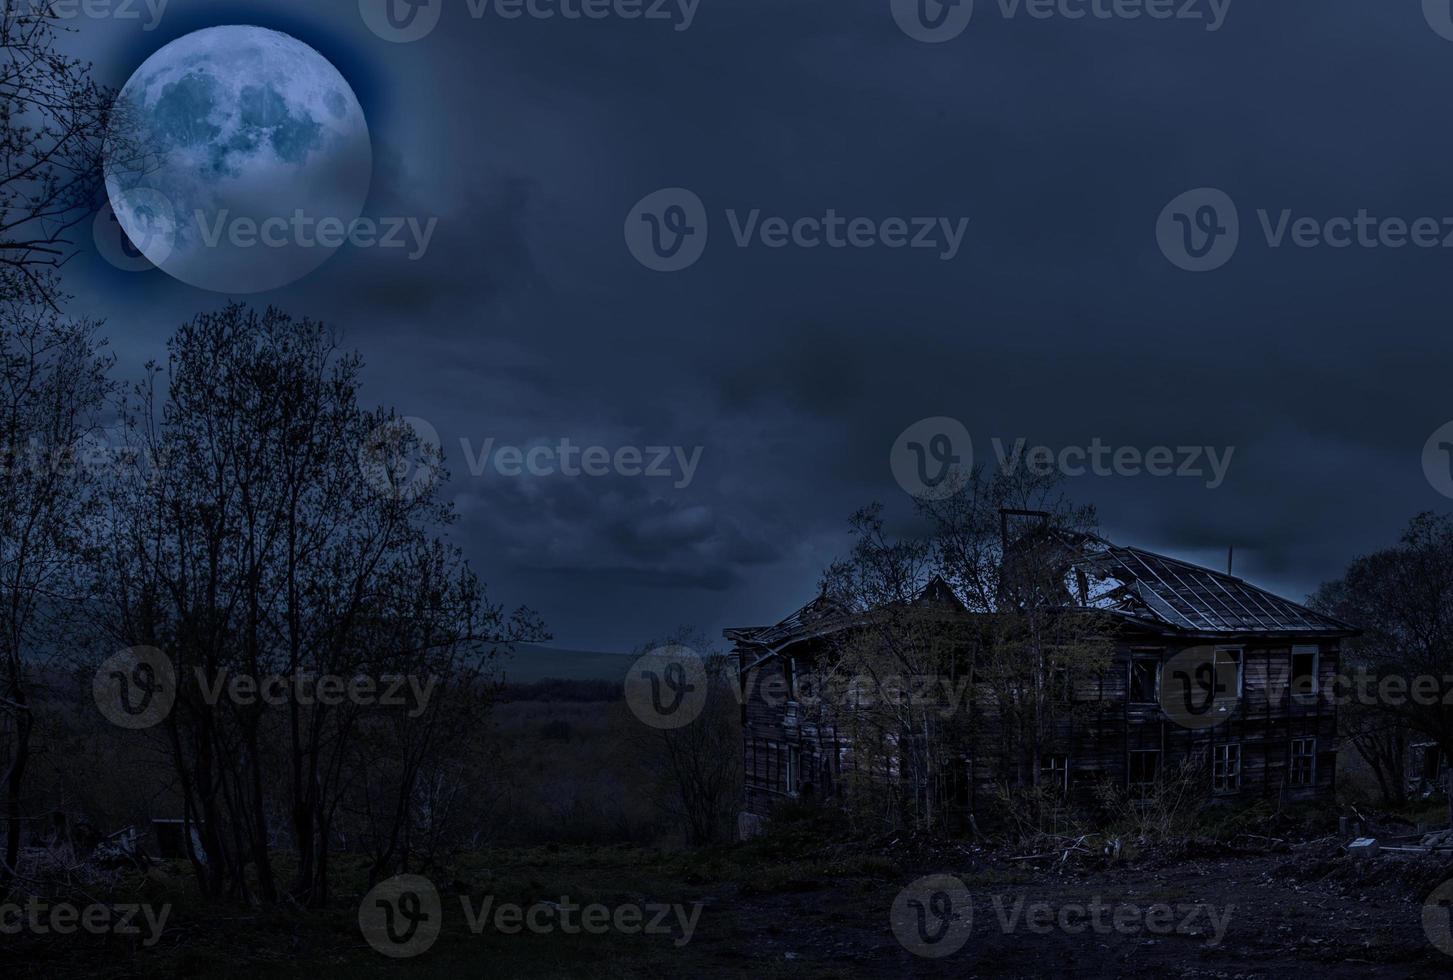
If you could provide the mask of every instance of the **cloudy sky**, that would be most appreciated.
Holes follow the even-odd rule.
[[[844,550],[846,517],[875,499],[903,520],[911,503],[889,463],[898,434],[925,417],[959,419],[980,461],[994,462],[993,439],[1053,447],[1212,447],[1233,454],[1219,486],[1212,476],[1086,475],[1069,480],[1070,493],[1097,506],[1109,537],[1219,567],[1234,544],[1237,574],[1298,599],[1358,554],[1390,542],[1413,513],[1450,505],[1423,471],[1424,444],[1452,415],[1449,318],[1453,147],[1444,97],[1453,87],[1453,21],[1436,1],[1297,0],[1192,4],[1198,19],[1096,16],[1087,0],[1038,18],[1010,0],[978,0],[963,32],[933,44],[913,37],[914,5],[870,0],[668,0],[664,17],[507,17],[492,2],[431,0],[439,23],[422,39],[394,44],[371,29],[357,0],[225,3],[171,0],[155,19],[140,0],[118,0],[112,17],[78,17],[70,44],[117,87],[156,49],[198,28],[247,22],[290,33],[327,56],[357,91],[373,138],[374,176],[365,214],[438,220],[425,254],[346,246],[306,279],[249,299],[337,323],[368,361],[366,396],[434,426],[449,457],[460,538],[497,599],[540,609],[561,646],[624,651],[681,623],[705,629],[773,622],[812,595],[822,566]],[[177,323],[226,300],[157,272],[121,273],[88,250],[68,269],[77,309],[103,311],[125,372],[158,355]],[[679,447],[696,469],[658,476],[471,475],[469,461],[487,448],[558,446],[563,438],[580,447]],[[681,271],[659,272],[635,258],[623,229],[647,227],[636,204],[662,188],[687,188],[702,203],[706,250]],[[822,218],[830,212],[887,235],[893,218],[933,220],[935,248],[767,246],[768,219]],[[1205,187],[1225,192],[1240,238],[1225,265],[1200,273],[1174,233],[1227,248],[1204,193],[1161,215],[1180,195]],[[1426,247],[1402,246],[1391,218],[1424,223]],[[581,0],[537,0],[539,10],[578,10]],[[736,238],[755,210],[760,227],[744,248]]]

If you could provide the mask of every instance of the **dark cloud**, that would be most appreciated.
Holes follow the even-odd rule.
[[[1453,47],[1426,26],[1417,5],[1234,3],[1219,33],[1178,22],[1004,21],[986,0],[957,42],[925,47],[902,36],[881,0],[704,0],[689,32],[647,22],[472,22],[460,0],[426,41],[389,46],[363,28],[353,5],[249,4],[241,19],[294,31],[326,51],[356,83],[371,119],[378,165],[370,211],[440,219],[430,250],[421,259],[346,249],[310,279],[260,299],[339,323],[369,360],[367,397],[431,421],[451,447],[462,437],[526,446],[567,436],[578,444],[703,446],[699,473],[687,488],[663,480],[474,477],[451,450],[461,540],[502,599],[538,605],[566,646],[626,649],[681,622],[718,627],[774,620],[811,594],[823,564],[842,549],[846,515],[877,497],[899,521],[909,510],[887,464],[894,437],[917,418],[960,417],[986,460],[993,436],[1042,443],[1236,447],[1224,485],[1147,477],[1081,477],[1069,483],[1116,538],[1220,567],[1234,544],[1237,571],[1295,599],[1395,533],[1416,510],[1445,504],[1421,474],[1422,442],[1453,413],[1444,376],[1451,351],[1445,250],[1267,249],[1255,213],[1453,215],[1443,170],[1453,148],[1441,97],[1453,80]],[[735,248],[724,211],[969,218],[962,252],[951,263],[917,252]],[[125,365],[156,355],[175,323],[222,300],[155,277],[129,277],[79,261],[80,300],[106,310]],[[1223,188],[1241,207],[1243,246],[1227,267],[1199,277],[1176,269],[1158,253],[1153,225],[1167,201],[1199,185]],[[643,269],[623,246],[622,223],[637,199],[668,185],[694,189],[711,215],[711,241],[700,263],[675,275]],[[228,21],[228,7],[173,0],[166,29],[147,36],[118,24],[83,23],[77,40],[114,76],[183,28]]]

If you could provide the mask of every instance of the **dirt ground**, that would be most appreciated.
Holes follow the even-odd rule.
[[[1453,956],[1439,951],[1423,933],[1422,904],[1428,893],[1453,875],[1449,860],[1420,857],[1349,858],[1339,840],[1266,853],[1237,853],[1222,845],[1184,845],[1185,853],[1137,854],[1115,863],[1027,862],[957,842],[905,848],[837,849],[805,856],[791,843],[755,850],[738,846],[704,854],[620,847],[551,847],[478,852],[435,879],[443,899],[443,928],[434,946],[414,959],[389,959],[365,945],[358,930],[359,896],[340,890],[336,907],[322,912],[280,909],[257,913],[199,907],[176,894],[183,876],[145,883],[154,900],[171,895],[181,902],[162,942],[146,950],[114,941],[0,936],[0,977],[121,977],[409,977],[574,978],[578,977],[749,978],[1080,977],[1447,977],[1453,974]],[[615,906],[650,903],[700,907],[688,942],[678,935],[572,934],[470,929],[460,902],[487,896],[527,904],[561,899]],[[949,875],[961,882],[973,907],[972,922],[956,926],[951,954],[935,960],[911,953],[890,916],[905,887],[925,875]],[[1140,918],[1123,929],[1031,929],[1029,907],[1044,902],[1053,912],[1098,904],[1109,910],[1168,906],[1176,928],[1147,933]],[[1010,927],[1000,921],[1018,906],[1027,911]]]
[[[798,892],[719,903],[702,921],[696,951],[721,964],[775,961],[800,967],[800,975],[872,977],[921,976],[1274,977],[1306,972],[1321,977],[1446,977],[1453,973],[1453,958],[1435,949],[1422,931],[1422,901],[1409,895],[1409,883],[1429,877],[1429,869],[1385,860],[1359,867],[1324,855],[1231,857],[1081,873],[979,871],[958,874],[973,898],[973,930],[959,952],[934,961],[907,952],[890,931],[887,914],[899,886],[888,882],[848,887],[836,882],[804,882]],[[1074,935],[1053,927],[1037,935],[1022,920],[1007,932],[1001,918],[1018,898],[1058,907],[1088,906],[1093,900],[1136,907],[1209,905],[1228,918],[1222,940],[1216,944],[1205,914],[1186,921],[1186,934],[1152,935],[1088,930]]]

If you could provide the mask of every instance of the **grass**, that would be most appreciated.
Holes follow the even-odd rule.
[[[254,912],[200,899],[184,865],[129,882],[120,901],[168,903],[175,907],[162,942],[150,950],[114,937],[6,937],[0,948],[0,977],[41,975],[58,980],[122,977],[286,977],[329,978],[498,976],[508,978],[738,976],[827,978],[821,947],[815,962],[787,958],[790,951],[808,949],[821,928],[837,928],[839,942],[857,950],[889,941],[879,914],[903,882],[922,872],[911,853],[852,838],[838,816],[806,811],[776,824],[773,833],[748,842],[689,851],[665,846],[558,844],[495,847],[458,855],[445,868],[428,872],[441,894],[445,920],[439,938],[427,954],[403,961],[386,958],[367,946],[358,927],[358,907],[367,887],[365,862],[342,856],[334,863],[334,907],[324,910],[278,908]],[[573,904],[702,906],[691,942],[681,945],[675,926],[669,935],[501,932],[489,925],[473,931],[461,901],[476,907],[488,896],[524,907],[567,899]],[[952,869],[975,894],[1068,889],[1067,896],[1091,886],[1003,863]],[[1243,812],[1209,813],[1202,834],[1222,839],[1275,826],[1315,821],[1311,813],[1254,809]],[[1174,903],[1200,895],[1199,886],[1156,876],[1146,879],[1107,878],[1092,887],[1112,891],[1136,884],[1137,900]],[[985,968],[1007,953],[985,949]],[[807,918],[794,922],[799,907]]]
[[[426,955],[394,961],[368,947],[358,926],[358,906],[367,889],[365,862],[344,856],[335,860],[334,906],[323,911],[281,907],[257,912],[201,899],[187,867],[178,861],[125,884],[126,900],[172,906],[163,941],[149,950],[114,937],[22,937],[18,947],[0,948],[0,976],[39,974],[59,980],[75,977],[251,977],[264,970],[269,976],[325,978],[498,976],[505,977],[662,977],[735,975],[734,961],[759,976],[827,977],[811,965],[742,953],[743,935],[720,903],[834,887],[848,893],[889,886],[904,870],[889,856],[825,843],[825,826],[807,821],[787,823],[779,833],[750,842],[694,851],[625,845],[546,845],[490,848],[462,855],[429,876],[441,894],[444,917],[440,937]],[[473,930],[462,901],[477,910],[487,898],[528,908],[542,902],[568,902],[577,906],[681,906],[689,917],[699,902],[701,911],[688,944],[673,907],[669,934],[533,932],[500,933],[490,921]]]
[[[486,897],[524,907],[566,899],[577,906],[599,903],[613,909],[624,905],[693,904],[701,891],[679,880],[680,858],[654,850],[619,847],[537,848],[480,851],[459,861],[449,872],[429,875],[441,891],[444,920],[438,940],[425,956],[404,960],[387,959],[367,946],[358,927],[357,908],[366,888],[362,862],[339,861],[334,907],[322,911],[287,907],[252,912],[201,899],[181,864],[129,883],[130,900],[173,906],[163,941],[149,950],[111,936],[23,937],[17,946],[0,950],[0,975],[19,976],[32,972],[50,977],[251,977],[261,972],[286,977],[460,976],[482,974],[507,977],[679,976],[689,946],[676,944],[682,935],[629,934],[611,930],[602,935],[563,932],[502,934],[488,922],[475,932],[461,902],[467,899],[477,911]]]

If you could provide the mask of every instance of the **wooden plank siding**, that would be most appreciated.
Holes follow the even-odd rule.
[[[1074,691],[1077,718],[1061,723],[1052,752],[1067,754],[1072,801],[1087,805],[1093,802],[1095,784],[1107,779],[1122,787],[1129,783],[1132,752],[1158,749],[1163,771],[1200,751],[1210,760],[1214,746],[1232,744],[1240,746],[1240,789],[1215,795],[1229,801],[1263,799],[1313,800],[1329,798],[1336,787],[1337,722],[1331,682],[1340,665],[1340,640],[1335,637],[1279,638],[1252,635],[1190,640],[1183,636],[1138,635],[1117,639],[1110,667],[1099,677],[1079,679]],[[742,710],[746,813],[767,817],[777,803],[806,791],[827,796],[851,758],[830,732],[819,732],[779,696],[774,704],[764,693],[764,684],[776,684],[778,693],[787,689],[782,655],[763,658],[762,650],[742,643],[737,650],[745,695]],[[1138,656],[1154,658],[1161,666],[1187,647],[1208,645],[1238,647],[1242,649],[1243,695],[1226,720],[1209,729],[1190,731],[1167,717],[1158,705],[1130,702],[1131,661]],[[965,699],[964,721],[969,731],[965,804],[971,812],[1001,776],[988,750],[981,759],[974,746],[996,744],[992,713],[983,694]],[[1318,696],[1294,698],[1290,685],[1293,645],[1318,646]],[[1315,738],[1315,776],[1308,786],[1293,786],[1290,781],[1295,739]],[[807,669],[812,656],[805,648],[798,670]]]

